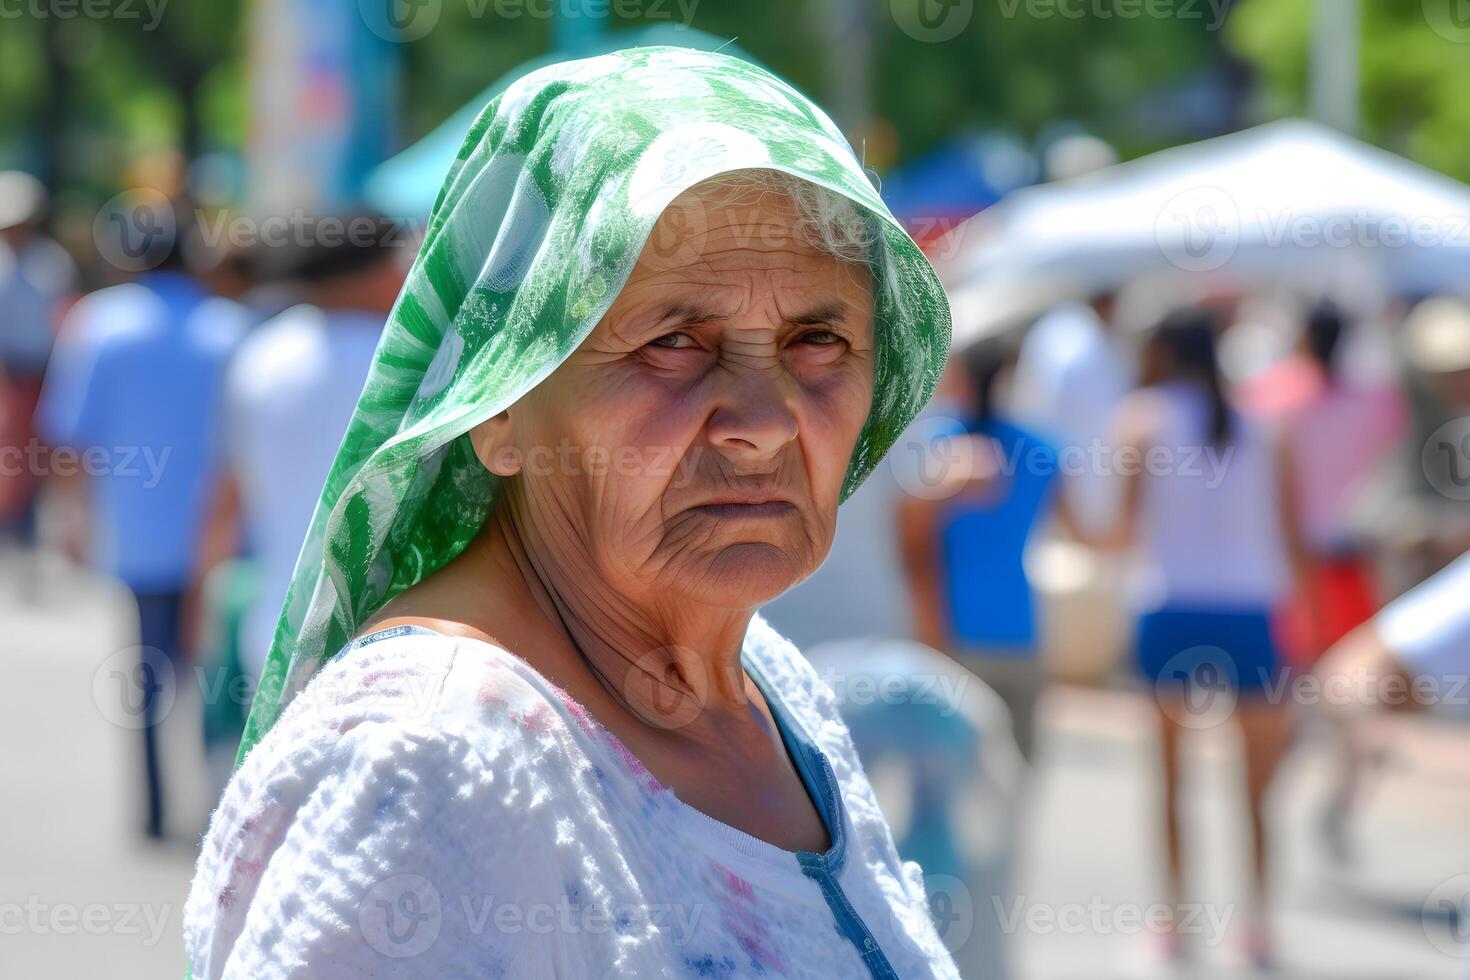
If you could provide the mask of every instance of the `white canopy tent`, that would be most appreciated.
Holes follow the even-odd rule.
[[[1172,273],[1228,282],[1289,279],[1325,290],[1346,285],[1402,294],[1470,293],[1470,186],[1314,122],[1287,120],[1157,153],[1068,181],[1022,189],[956,229],[937,260],[955,304],[957,339],[960,343],[1039,310],[1056,298],[1116,287],[1140,276]]]

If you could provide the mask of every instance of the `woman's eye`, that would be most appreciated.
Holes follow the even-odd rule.
[[[694,340],[686,334],[679,332],[674,332],[657,338],[649,343],[649,346],[667,349],[686,349],[694,345]]]

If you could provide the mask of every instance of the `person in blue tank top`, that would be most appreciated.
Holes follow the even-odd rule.
[[[930,418],[931,460],[939,463],[936,479],[907,501],[901,511],[906,557],[919,640],[952,655],[998,692],[1011,711],[1017,742],[1027,759],[1031,754],[1036,703],[1044,681],[1037,655],[1038,637],[1035,606],[1023,559],[1033,530],[1052,507],[1058,464],[1058,452],[1045,438],[1008,420],[997,396],[1015,355],[1011,344],[1001,337],[978,342],[961,354],[960,362],[970,395],[968,413],[962,418]]]

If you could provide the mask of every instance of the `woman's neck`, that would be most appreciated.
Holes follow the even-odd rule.
[[[642,605],[615,591],[596,573],[591,554],[567,522],[525,519],[526,506],[517,493],[504,493],[476,544],[489,568],[490,588],[508,587],[552,629],[564,633],[584,665],[622,707],[650,726],[692,735],[706,723],[749,718],[750,697],[740,655],[753,610],[733,610],[697,605],[684,601]]]

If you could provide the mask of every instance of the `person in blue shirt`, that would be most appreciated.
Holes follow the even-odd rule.
[[[185,268],[180,249],[173,246],[154,269],[129,282],[95,291],[78,302],[64,319],[43,388],[37,425],[50,448],[50,474],[85,498],[85,532],[74,535],[68,550],[84,554],[93,569],[119,580],[135,595],[139,617],[140,665],[127,679],[138,688],[124,706],[143,733],[147,791],[147,835],[164,837],[164,804],[156,732],[181,664],[183,597],[204,512],[208,475],[213,468],[216,405],[226,360],[245,331],[246,316],[238,304],[210,295]]]
[[[1035,606],[1023,559],[1031,534],[1050,509],[1058,470],[1058,452],[1047,440],[1007,419],[997,396],[1014,356],[1012,345],[1002,337],[975,342],[959,356],[970,397],[969,412],[962,418],[930,421],[929,435],[943,443],[931,457],[948,462],[930,485],[903,505],[899,514],[919,640],[954,656],[998,693],[1011,711],[1017,743],[1028,760],[1032,750],[1035,706],[1043,685]]]

